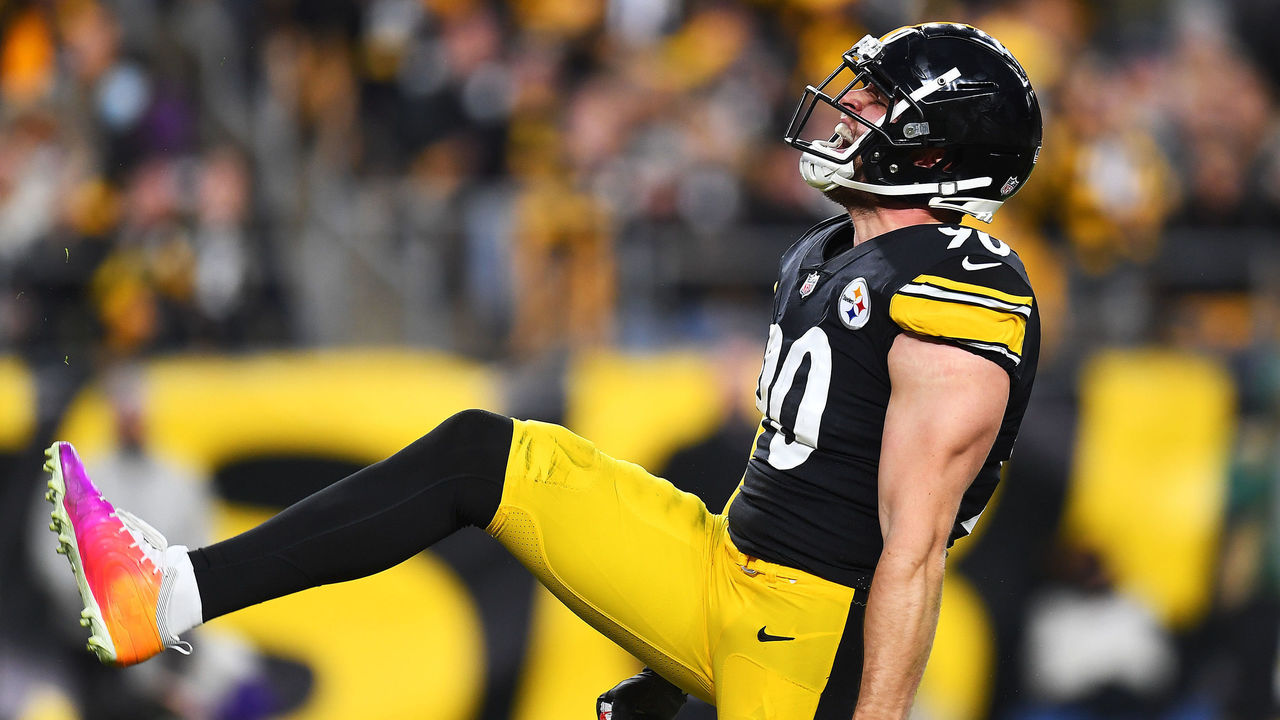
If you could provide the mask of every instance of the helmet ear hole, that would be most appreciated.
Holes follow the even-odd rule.
[[[937,169],[945,171],[948,168],[943,164],[947,154],[946,150],[942,148],[927,148],[912,152],[910,158],[913,164],[917,167],[929,169]],[[951,165],[948,160],[945,165]]]

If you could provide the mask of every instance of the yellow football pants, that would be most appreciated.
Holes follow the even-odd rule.
[[[516,420],[500,506],[488,530],[556,596],[584,620],[684,690],[717,706],[718,718],[733,720],[784,720],[851,716],[862,659],[861,626],[865,598],[849,588],[798,570],[743,555],[730,541],[725,516],[711,514],[700,500],[633,464],[607,457],[586,440],[559,426]]]

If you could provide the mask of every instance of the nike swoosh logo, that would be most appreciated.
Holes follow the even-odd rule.
[[[765,642],[788,641],[796,639],[791,637],[772,635],[766,632],[766,626],[762,626],[758,632],[757,637],[760,642]]]
[[[1000,262],[978,263],[973,263],[967,255],[962,259],[962,267],[969,271],[973,271],[992,268],[1002,265]]]

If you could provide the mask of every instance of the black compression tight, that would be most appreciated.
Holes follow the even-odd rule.
[[[365,577],[400,563],[468,524],[485,528],[492,519],[500,501],[513,427],[509,418],[478,410],[469,410],[454,415],[431,432],[389,458],[368,467],[292,505],[263,524],[236,537],[190,552],[200,594],[205,621],[245,607],[311,587]]]

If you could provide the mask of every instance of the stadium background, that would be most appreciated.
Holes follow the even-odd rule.
[[[635,665],[561,609],[482,533],[469,531],[375,579],[311,591],[213,623],[196,639],[197,655],[120,671],[100,669],[86,653],[51,537],[42,532],[40,452],[54,437],[77,442],[94,472],[180,543],[224,535],[408,442],[455,410],[474,405],[559,422],[718,504],[735,484],[752,433],[751,398],[777,255],[804,227],[836,210],[798,181],[795,153],[777,140],[803,83],[819,80],[857,37],[929,18],[970,21],[1001,39],[1023,60],[1046,108],[1045,148],[1038,172],[991,229],[1022,253],[1038,290],[1047,332],[1039,382],[1003,491],[950,565],[942,623],[916,716],[929,719],[1276,718],[1280,492],[1280,262],[1276,242],[1280,213],[1279,6],[1271,0],[740,0],[41,0],[0,0],[0,719],[79,718],[588,718],[593,698]],[[710,718],[706,707],[689,706],[680,718]]]

